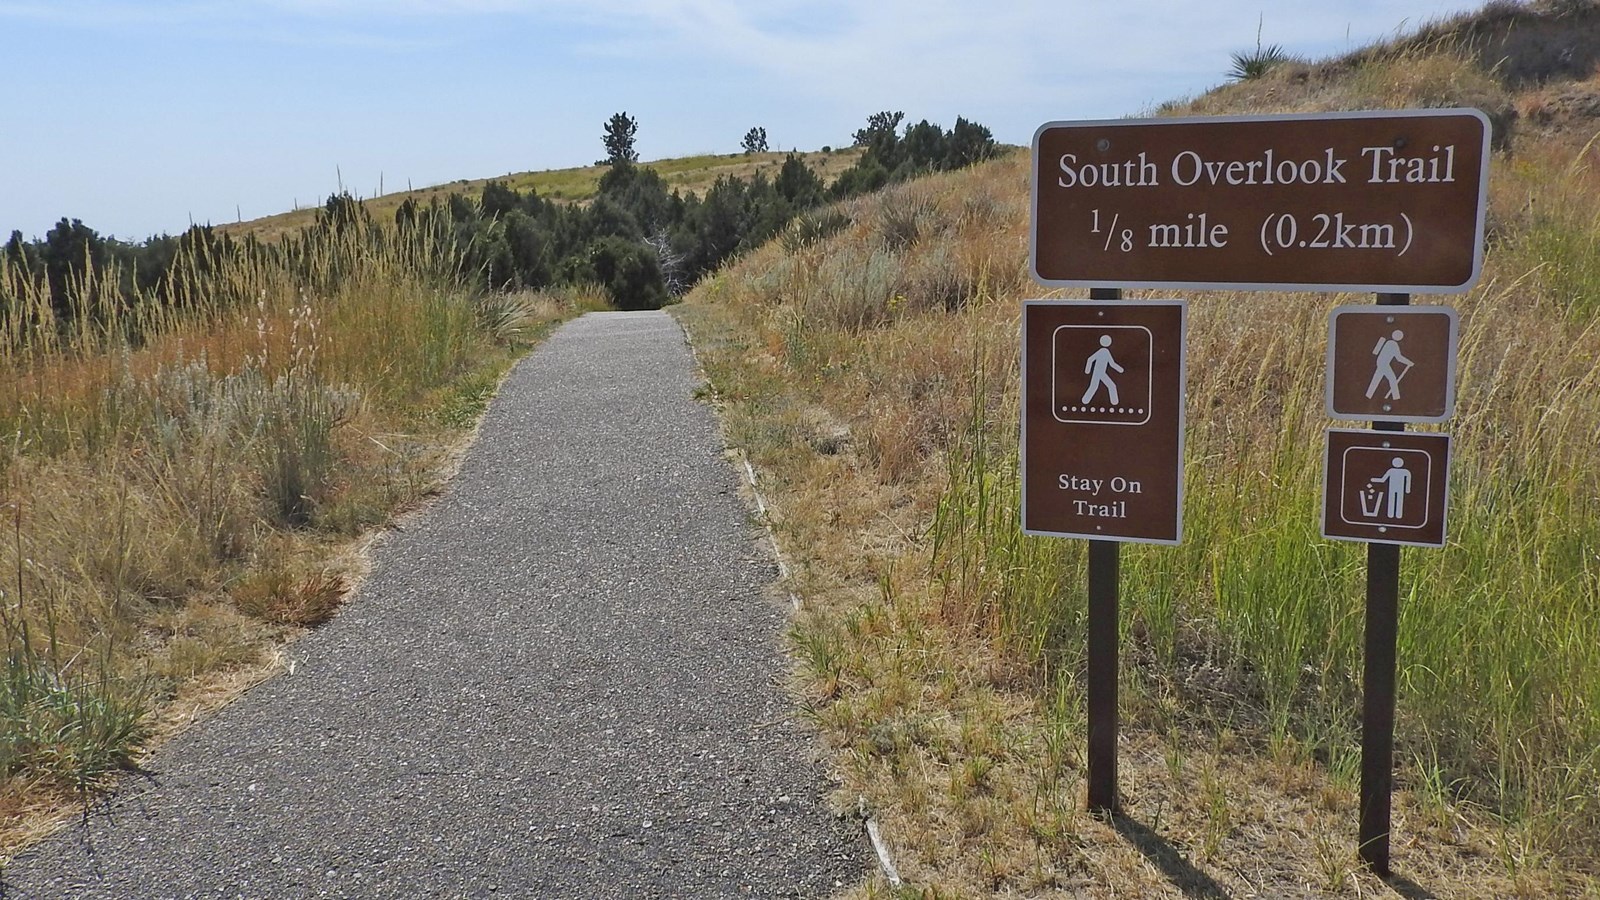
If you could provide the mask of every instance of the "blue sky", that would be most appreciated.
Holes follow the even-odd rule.
[[[1124,116],[1222,83],[1231,52],[1253,49],[1260,21],[1263,41],[1308,58],[1338,53],[1480,4],[1453,0],[1204,0],[1015,0],[236,0],[0,0],[0,232],[41,236],[62,216],[78,217],[102,233],[133,239],[318,203],[342,186],[360,195],[467,178],[587,164],[601,157],[602,124],[623,110],[639,119],[638,150],[645,159],[734,150],[749,127],[764,126],[775,150],[845,144],[872,112],[891,108],[950,127],[958,114],[988,126],[1001,141],[1022,144],[1046,120]]]

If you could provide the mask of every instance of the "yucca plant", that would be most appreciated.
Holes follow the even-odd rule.
[[[1291,58],[1280,45],[1274,44],[1263,47],[1261,40],[1261,33],[1264,20],[1259,20],[1256,45],[1254,51],[1238,52],[1231,54],[1232,66],[1227,75],[1235,81],[1247,81],[1261,78],[1273,67]]]
[[[1289,59],[1288,55],[1280,45],[1275,44],[1264,47],[1259,46],[1252,52],[1236,52],[1231,55],[1232,65],[1228,73],[1229,77],[1237,81],[1255,80],[1265,75],[1272,67]]]

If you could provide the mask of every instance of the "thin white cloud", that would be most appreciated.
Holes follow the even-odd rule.
[[[1170,61],[1224,43],[1242,48],[1252,44],[1259,14],[1267,43],[1283,43],[1285,34],[1326,36],[1351,20],[1383,19],[1384,2],[1360,0],[1331,4],[1297,0],[1266,10],[1225,2],[1200,4],[1187,0],[1154,0],[1119,4],[1025,0],[997,4],[986,0],[499,0],[59,0],[0,0],[0,16],[86,25],[125,24],[246,23],[336,20],[367,31],[419,19],[463,19],[490,15],[581,24],[593,30],[600,41],[623,40],[689,55],[707,52],[790,75],[803,69],[824,77],[823,64],[841,65],[851,74],[875,65],[875,77],[891,79],[936,76],[938,81],[983,74],[951,70],[951,64],[974,58],[1007,69],[1038,64],[1047,51],[1056,67],[1080,70],[1125,61]],[[1440,12],[1463,4],[1436,0]]]
[[[1025,75],[1029,43],[1035,41],[1044,4],[1022,3],[987,9],[973,0],[885,0],[866,4],[841,0],[742,2],[735,0],[233,0],[88,0],[76,3],[0,0],[0,16],[95,28],[138,26],[187,28],[199,36],[409,49],[430,44],[415,28],[417,21],[470,19],[487,16],[512,17],[526,22],[578,26],[583,48],[596,53],[674,60],[687,67],[708,59],[750,69],[754,76],[781,79],[797,90],[823,96],[906,95],[908,104],[918,95],[977,96],[993,85]]]
[[[170,0],[136,3],[119,0],[72,2],[34,2],[6,0],[0,3],[0,17],[38,20],[70,25],[102,27],[109,25],[148,24],[174,24],[215,20],[227,17],[236,7],[230,4],[210,2],[174,2]]]
[[[66,27],[105,30],[143,28],[176,31],[191,37],[253,41],[296,46],[407,51],[437,47],[440,41],[354,21],[341,28],[328,28],[326,22],[311,23],[306,14],[294,15],[275,8],[275,3],[250,0],[235,2],[199,2],[106,0],[68,3],[25,2],[0,0],[0,18],[48,23]]]
[[[1189,0],[1145,0],[1135,3],[1093,3],[1070,0],[874,0],[342,0],[90,0],[68,3],[39,0],[0,0],[0,15],[101,28],[120,25],[187,27],[200,36],[408,51],[437,46],[447,38],[424,25],[496,17],[540,34],[561,25],[569,50],[598,56],[647,59],[693,71],[709,62],[747,71],[750,78],[780,83],[789,94],[870,106],[888,102],[921,109],[1103,96],[1125,97],[1131,81],[1194,81],[1213,71],[1220,82],[1231,52],[1252,47],[1259,22],[1263,41],[1296,53],[1305,41],[1327,49],[1329,36],[1348,32],[1355,19],[1364,25],[1359,42],[1400,27],[1407,12],[1388,13],[1388,0],[1351,0],[1333,5],[1296,0],[1265,10],[1224,0],[1200,5]],[[1409,4],[1413,25],[1430,17],[1423,1]],[[1431,0],[1437,13],[1462,6],[1452,0]]]
[[[624,55],[692,61],[710,59],[745,66],[758,75],[784,80],[795,91],[833,97],[903,97],[908,105],[921,98],[941,97],[953,102],[991,95],[1002,85],[1024,81],[1036,66],[1039,27],[1050,24],[1051,14],[1043,3],[1019,3],[991,9],[971,0],[883,0],[873,3],[733,2],[729,0],[589,0],[583,3],[544,3],[540,8],[563,7],[562,14],[606,30],[597,35],[589,49]]]
[[[1299,54],[1337,51],[1336,37],[1356,28],[1357,45],[1391,33],[1409,17],[1411,25],[1470,4],[1470,0],[1345,0],[1335,3],[1287,0],[1269,8],[1233,0],[1137,0],[1117,4],[1074,0],[668,0],[107,0],[57,4],[32,0],[0,0],[0,16],[24,14],[103,26],[108,21],[186,26],[203,36],[414,51],[451,41],[449,24],[494,19],[497,27],[562,36],[564,52],[680,67],[687,76],[716,65],[771,93],[861,108],[899,108],[935,118],[999,107],[1131,112],[1185,90],[1221,82],[1232,52],[1252,48],[1260,24],[1262,40]]]
[[[384,15],[389,16],[432,17],[536,12],[539,5],[521,0],[242,0],[241,5],[252,5],[284,13],[323,17]]]
[[[1339,49],[1330,37],[1347,33],[1353,21],[1362,21],[1367,33],[1353,36],[1358,44],[1386,34],[1465,6],[1457,0],[1413,0],[1401,11],[1389,0],[1348,0],[1342,4],[1287,0],[1268,10],[1233,1],[1145,0],[1128,3],[1089,3],[1082,0],[874,0],[411,0],[87,0],[75,3],[0,0],[0,18],[31,18],[89,27],[140,26],[186,27],[196,36],[406,52],[435,48],[452,39],[444,24],[495,18],[505,27],[543,35],[558,29],[570,53],[658,62],[692,75],[714,63],[793,96],[876,107],[885,104],[946,116],[966,109],[1047,102],[1126,110],[1161,97],[1129,96],[1135,82],[1156,86],[1221,82],[1232,52],[1252,47],[1260,26],[1262,42],[1282,45],[1291,53],[1325,53]]]

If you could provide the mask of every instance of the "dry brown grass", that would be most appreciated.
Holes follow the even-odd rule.
[[[1123,786],[1133,823],[1114,828],[1083,814],[1082,551],[1077,542],[1020,539],[1015,524],[1016,334],[1020,298],[1045,295],[1024,277],[1028,161],[1020,153],[968,172],[938,176],[840,206],[850,224],[821,242],[779,241],[704,283],[683,307],[731,435],[762,471],[771,517],[806,609],[793,628],[801,697],[833,751],[846,806],[862,795],[884,825],[913,896],[1359,896],[1389,892],[1354,860],[1356,732],[1349,713],[1360,682],[1360,566],[1356,550],[1315,536],[1323,340],[1328,309],[1356,297],[1217,293],[1191,298],[1189,490],[1185,546],[1126,552]],[[1451,548],[1406,556],[1417,589],[1404,599],[1395,863],[1416,889],[1447,897],[1600,895],[1592,848],[1600,832],[1599,718],[1589,713],[1600,674],[1600,560],[1580,549],[1597,536],[1600,472],[1591,455],[1600,427],[1600,222],[1592,148],[1564,137],[1495,157],[1492,242],[1484,283],[1453,302],[1464,321]],[[1355,82],[1277,74],[1173,111],[1215,113],[1395,106],[1514,96],[1459,55],[1413,52],[1409,71],[1375,63]],[[891,896],[880,881],[856,895]],[[1538,595],[1537,610],[1509,599]]]
[[[1160,115],[1244,115],[1268,113],[1311,113],[1376,109],[1469,107],[1482,109],[1491,119],[1497,147],[1503,147],[1515,130],[1517,115],[1511,92],[1501,81],[1481,68],[1469,54],[1456,48],[1436,49],[1404,49],[1356,62],[1345,60],[1312,64],[1294,61],[1275,66],[1260,78],[1225,85],[1196,98],[1163,104],[1157,111]]]

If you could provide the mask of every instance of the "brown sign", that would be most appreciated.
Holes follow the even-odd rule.
[[[1453,415],[1458,322],[1454,308],[1393,306],[1350,305],[1337,307],[1330,316],[1325,405],[1329,416],[1336,419],[1381,420],[1404,422],[1440,422]]]
[[[1332,429],[1327,432],[1322,535],[1329,538],[1439,547],[1444,544],[1450,440],[1445,434]]]
[[[1469,290],[1481,272],[1490,132],[1488,119],[1475,109],[1272,116],[1057,122],[1040,127],[1033,141],[1033,209],[1030,249],[1031,272],[1042,284],[1064,286],[1167,287],[1393,292],[1455,292]]]
[[[1184,364],[1185,300],[1092,302],[1029,300],[1023,306],[1022,521],[1027,533],[1121,541],[1177,543],[1181,536]]]

